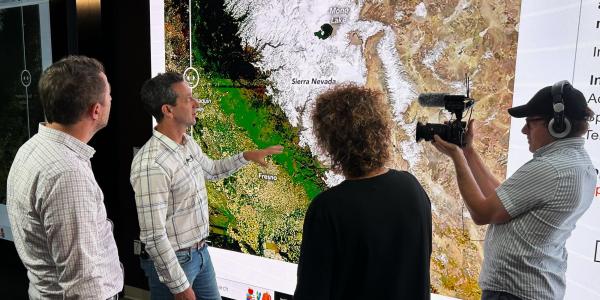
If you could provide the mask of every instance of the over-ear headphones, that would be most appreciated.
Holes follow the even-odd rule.
[[[556,138],[560,139],[565,137],[570,134],[571,128],[571,123],[569,119],[565,117],[565,110],[564,93],[566,88],[572,88],[571,84],[567,80],[563,80],[556,83],[552,86],[551,91],[553,106],[554,116],[548,124],[548,129],[551,135]]]

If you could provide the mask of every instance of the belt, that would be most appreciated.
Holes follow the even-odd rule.
[[[175,252],[184,251],[199,250],[203,248],[206,244],[206,240],[204,239],[195,243],[189,247],[185,248],[181,248]]]
[[[205,239],[202,240],[197,242],[190,246],[191,247],[182,248],[178,250],[175,251],[177,252],[184,251],[199,250],[206,246],[206,244],[207,244]],[[142,243],[141,246],[141,252],[140,254],[141,258],[146,259],[150,258],[149,257],[149,256],[145,249],[145,244]]]

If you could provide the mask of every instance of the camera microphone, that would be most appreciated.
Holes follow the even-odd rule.
[[[428,107],[444,107],[446,102],[445,97],[449,95],[446,93],[423,93],[418,96],[418,101],[421,106]]]
[[[448,103],[461,103],[465,101],[468,97],[464,95],[452,95],[445,93],[423,93],[418,96],[418,101],[421,106],[428,107],[446,107]]]

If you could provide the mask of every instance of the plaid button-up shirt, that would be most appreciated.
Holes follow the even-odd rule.
[[[47,127],[40,123],[38,133],[20,148],[11,167],[7,182],[7,208],[17,251],[27,269],[30,282],[29,299],[106,299],[113,296],[123,289],[123,274],[112,232],[112,224],[107,218],[102,192],[95,179],[91,168],[90,159],[95,152],[93,148],[70,135]]]
[[[175,251],[189,247],[207,237],[209,233],[209,221],[208,200],[205,179],[216,180],[229,176],[248,163],[244,158],[242,153],[220,160],[210,160],[190,136],[184,136],[184,143],[180,145],[154,129],[153,135],[134,157],[131,169],[131,183],[134,190],[140,229],[140,239],[145,245],[145,250],[153,261],[160,280],[174,293],[182,292],[190,286],[185,274],[178,262]]]

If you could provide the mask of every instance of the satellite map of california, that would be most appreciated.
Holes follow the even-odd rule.
[[[458,192],[452,164],[428,143],[415,141],[416,122],[442,123],[450,116],[441,108],[423,108],[416,101],[419,93],[431,92],[466,93],[465,76],[471,77],[471,97],[477,100],[472,117],[481,124],[475,146],[497,177],[505,178],[510,119],[504,112],[511,104],[518,30],[520,1],[507,0],[381,1],[191,0],[191,8],[188,1],[165,0],[166,63],[168,71],[183,72],[193,67],[194,93],[204,104],[192,134],[210,158],[217,159],[245,150],[279,144],[285,147],[284,153],[273,157],[268,168],[250,165],[229,178],[207,184],[211,211],[211,237],[214,246],[293,263],[298,261],[304,215],[311,200],[320,192],[342,181],[343,177],[329,171],[327,158],[318,147],[311,131],[310,115],[315,97],[333,85],[344,82],[355,82],[383,92],[394,115],[394,156],[388,167],[411,171],[421,182],[431,198],[433,213],[433,243],[431,289],[433,293],[465,299],[478,299],[480,295],[477,278],[482,260],[482,242],[486,229],[473,224]]]

